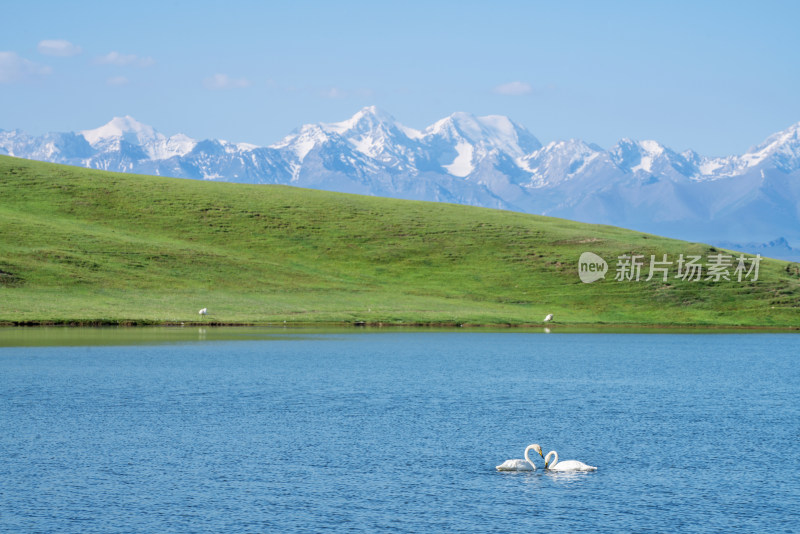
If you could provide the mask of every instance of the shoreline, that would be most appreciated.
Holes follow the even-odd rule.
[[[609,323],[603,322],[589,323],[478,323],[447,321],[392,322],[380,321],[264,322],[187,321],[111,320],[64,320],[58,321],[36,320],[24,321],[0,321],[0,329],[9,328],[46,328],[50,327],[65,328],[129,328],[133,329],[150,327],[165,328],[198,327],[253,328],[337,328],[358,330],[366,328],[375,329],[421,328],[526,330],[539,329],[547,329],[576,331],[585,330],[670,330],[753,331],[800,332],[800,325],[745,325],[711,324]]]

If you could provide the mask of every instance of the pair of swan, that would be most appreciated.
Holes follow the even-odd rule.
[[[544,456],[541,448],[537,443],[527,446],[524,452],[524,460],[518,459],[507,460],[502,464],[495,467],[499,471],[532,471],[536,470],[536,466],[529,457],[529,451],[534,449],[545,461],[545,469],[552,471],[595,471],[597,467],[588,465],[582,462],[575,460],[568,460],[559,462],[557,451],[551,451]],[[554,457],[554,462],[550,462],[550,457]]]

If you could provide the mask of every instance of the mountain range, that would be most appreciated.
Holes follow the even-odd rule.
[[[475,116],[459,111],[421,130],[406,127],[381,110],[367,106],[345,121],[303,125],[276,144],[264,147],[215,139],[197,140],[180,133],[168,137],[128,116],[118,117],[97,129],[32,136],[18,130],[0,131],[0,154],[98,169],[186,178],[260,184],[281,184],[351,193],[465,204],[547,215],[584,222],[608,224],[800,262],[800,232],[800,122],[771,136],[743,154],[711,159],[689,150],[678,153],[655,141],[623,139],[608,149],[576,139],[543,144],[525,128],[504,116]]]

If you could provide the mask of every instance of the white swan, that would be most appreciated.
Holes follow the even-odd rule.
[[[582,462],[575,460],[570,460],[559,462],[557,451],[551,451],[544,457],[545,461],[545,469],[553,471],[592,471],[597,470],[597,467],[588,465]],[[555,457],[554,462],[550,463],[551,456]]]
[[[524,459],[513,459],[507,460],[500,465],[496,466],[497,471],[532,471],[536,470],[536,466],[530,459],[528,454],[530,450],[534,450],[541,456],[544,458],[541,447],[537,444],[534,444],[527,446],[524,452]]]

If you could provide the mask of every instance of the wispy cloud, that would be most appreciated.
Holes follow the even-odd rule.
[[[127,77],[123,76],[115,76],[117,77],[112,77],[107,80],[106,84],[110,86],[122,86],[127,85],[131,82]]]
[[[44,55],[60,57],[69,57],[77,55],[82,52],[82,48],[66,40],[60,40],[43,40],[39,42],[37,48],[39,52]]]
[[[232,78],[225,74],[217,73],[210,77],[203,80],[204,86],[209,89],[224,89],[243,88],[251,86],[250,81],[245,78]]]
[[[529,94],[533,92],[533,88],[529,83],[518,81],[514,81],[499,85],[493,88],[493,93],[508,96],[520,96]]]
[[[50,67],[38,64],[21,57],[14,52],[0,52],[0,83],[12,83],[26,80],[31,78],[49,74],[52,71]]]
[[[325,89],[320,92],[320,96],[331,99],[339,99],[347,97],[347,93],[341,89],[336,87],[330,87]]]
[[[126,66],[148,67],[154,64],[155,60],[151,57],[141,57],[134,54],[121,54],[115,51],[113,51],[105,55],[95,58],[95,63],[107,65]]]
[[[319,95],[324,98],[333,99],[339,99],[353,97],[370,98],[374,95],[374,91],[370,89],[365,89],[345,90],[336,86],[332,86],[319,91]]]

